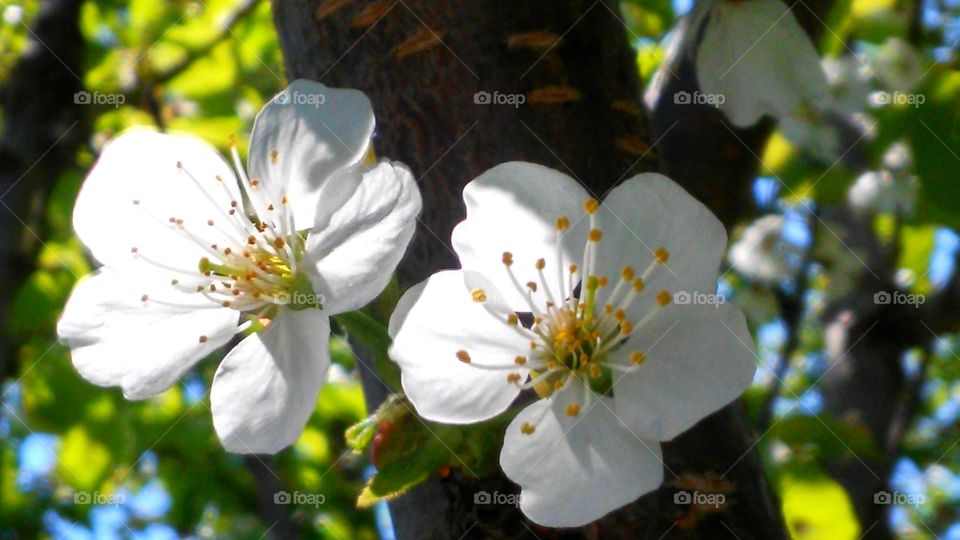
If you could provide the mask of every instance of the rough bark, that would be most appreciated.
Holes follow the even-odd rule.
[[[74,94],[82,89],[80,79],[83,42],[79,27],[80,0],[48,0],[41,3],[39,14],[33,22],[27,47],[5,84],[2,99],[4,120],[0,149],[0,270],[5,278],[0,281],[0,320],[5,322],[16,289],[33,270],[35,255],[43,242],[44,232],[39,219],[46,196],[62,172],[73,164],[75,152],[86,138],[87,127],[80,107],[74,104]],[[12,336],[4,339],[0,351],[0,379],[16,373],[16,347]]]
[[[545,3],[500,0],[447,3],[419,1],[385,2],[313,1],[301,0],[273,4],[289,78],[310,78],[332,86],[358,87],[370,96],[379,122],[375,144],[379,154],[408,163],[419,176],[425,204],[421,227],[399,273],[407,285],[437,270],[458,265],[448,242],[452,228],[465,215],[460,196],[463,185],[488,167],[510,160],[536,161],[571,174],[598,196],[631,174],[654,169],[656,151],[646,133],[635,61],[615,2],[566,1]],[[660,490],[590,526],[575,530],[552,531],[530,524],[516,509],[473,505],[473,495],[477,490],[515,492],[516,487],[501,477],[478,480],[466,479],[456,472],[445,480],[435,479],[391,502],[398,538],[506,538],[536,536],[542,538],[729,538],[732,531],[741,538],[785,538],[782,521],[753,447],[755,436],[736,403],[712,416],[664,447],[668,481]],[[734,503],[699,519],[673,503],[672,474],[723,475],[735,485]],[[705,178],[685,185],[717,210],[740,204],[721,183],[707,187]],[[519,107],[474,103],[478,91],[526,95],[526,103]],[[525,38],[533,47],[516,44]]]

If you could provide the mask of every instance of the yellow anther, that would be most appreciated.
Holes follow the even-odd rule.
[[[635,278],[632,282],[632,286],[635,292],[640,293],[645,289],[645,281],[641,278]]]
[[[669,304],[672,300],[672,296],[669,292],[664,290],[657,293],[656,297],[656,301],[659,306],[663,307]]]
[[[527,288],[531,290],[532,292],[536,292],[537,290],[537,285],[536,283],[531,281],[526,284]]]
[[[621,277],[626,281],[632,281],[635,276],[635,269],[631,266],[625,266],[621,271]]]
[[[251,245],[255,245],[256,243],[256,239],[255,237],[251,235],[252,236],[248,236],[247,240],[247,244]]]
[[[581,365],[584,365],[588,363],[590,359],[588,355],[584,353],[582,353],[579,357],[579,361]]]
[[[507,315],[506,321],[508,325],[513,326],[517,326],[519,321],[518,317],[516,314],[510,313],[512,314]]]
[[[467,351],[463,350],[459,350],[456,354],[457,359],[464,363],[470,363],[471,361],[470,355],[469,355]]]
[[[229,134],[228,137],[228,144],[231,148],[235,148],[237,145],[237,136],[234,134]]]
[[[600,242],[603,236],[602,232],[599,228],[591,229],[588,235],[588,240],[595,243]]]
[[[619,321],[621,321],[625,319],[625,311],[622,309],[618,309],[613,312],[614,317]]]
[[[555,225],[556,229],[560,231],[566,231],[569,227],[569,219],[565,216],[561,216],[556,219]]]
[[[523,422],[523,423],[520,428],[522,433],[526,435],[530,435],[534,433],[535,431],[535,426],[532,424],[528,422]]]
[[[566,408],[566,414],[571,417],[577,416],[580,412],[581,406],[577,403],[569,403]]]
[[[589,373],[590,377],[595,379],[600,377],[602,374],[602,369],[598,364],[594,363],[589,365]]]
[[[283,196],[281,199],[281,204],[285,205],[288,204],[288,198],[287,196]]]
[[[557,362],[553,360],[549,360],[546,365],[548,370],[553,370],[559,367],[558,363]]]
[[[514,384],[519,383],[521,378],[520,374],[516,373],[510,373],[507,377],[507,382],[510,383]]]
[[[609,282],[607,277],[603,276],[600,276],[598,280],[598,284],[600,288],[607,286]]]
[[[599,280],[596,276],[592,275],[587,278],[586,285],[587,290],[594,290],[598,288],[599,284]]]
[[[645,361],[646,357],[645,353],[637,351],[631,353],[630,359],[633,364],[638,365],[642,364]]]
[[[620,329],[621,335],[625,336],[631,334],[633,329],[633,325],[630,321],[625,319],[620,322]]]
[[[614,310],[612,305],[608,303],[604,305],[604,309],[605,313],[610,314],[612,314]]]
[[[538,325],[542,322],[542,317],[536,316],[534,318],[534,323]]]
[[[278,160],[278,151],[274,149],[274,150],[271,151],[271,163],[275,165],[277,164]]]
[[[524,365],[528,362],[525,356],[516,356],[514,360],[515,364],[518,365]]]
[[[274,244],[278,249],[280,249],[284,248],[285,244],[285,240],[281,237],[279,237],[275,239]]]
[[[513,263],[513,257],[512,253],[508,252],[503,252],[502,257],[502,262],[505,266],[510,267]]]
[[[657,263],[661,264],[665,264],[669,259],[669,253],[667,249],[663,247],[658,247],[654,252],[654,256]]]
[[[590,198],[584,203],[583,207],[585,211],[589,214],[595,214],[598,209],[599,209],[600,203],[596,198]]]
[[[487,298],[484,290],[479,288],[471,290],[471,295],[474,302],[480,303],[485,302]]]
[[[539,346],[537,342],[530,341],[530,349],[533,350],[537,349]]]
[[[221,307],[229,307],[231,306],[231,302],[229,301],[223,301],[221,305],[223,306]]]
[[[578,266],[575,264],[571,264],[569,267],[569,272],[572,274],[576,273],[578,269]]]
[[[536,269],[539,270],[543,270],[545,267],[545,261],[542,257],[536,261]]]
[[[558,391],[562,389],[564,385],[564,380],[560,379],[562,380],[558,380],[554,383],[554,387],[556,391]]]

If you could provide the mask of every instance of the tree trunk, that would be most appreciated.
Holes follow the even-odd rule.
[[[524,160],[543,164],[571,174],[599,198],[626,177],[656,168],[656,152],[646,131],[635,59],[616,2],[566,0],[548,3],[499,0],[449,3],[408,0],[368,2],[298,0],[274,3],[275,18],[289,78],[309,78],[331,86],[359,88],[370,95],[379,124],[375,141],[378,154],[407,163],[419,176],[425,204],[418,233],[398,273],[407,286],[440,269],[458,266],[448,239],[453,227],[465,216],[460,190],[482,171],[507,160]],[[502,477],[473,480],[456,472],[444,479],[433,479],[390,503],[398,538],[674,538],[786,538],[778,505],[771,494],[754,447],[756,438],[738,402],[715,414],[663,447],[667,470],[663,487],[592,525],[574,530],[548,530],[530,523],[513,507],[474,506],[473,497],[477,490],[515,492],[517,488]],[[674,505],[674,475],[712,475],[731,481],[734,488],[728,503],[714,513],[688,513],[689,507]],[[685,185],[714,209],[732,208],[743,196],[703,176],[699,185]],[[526,102],[519,106],[477,103],[478,92],[487,92],[494,103],[498,96],[522,94]],[[367,396],[378,394],[367,387]]]

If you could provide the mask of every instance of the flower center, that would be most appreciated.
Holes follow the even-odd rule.
[[[183,163],[177,162],[178,173],[187,176],[195,184],[211,205],[212,214],[203,224],[187,223],[175,216],[168,219],[169,227],[199,247],[205,254],[192,269],[174,268],[152,258],[135,247],[131,250],[134,256],[175,275],[170,284],[179,291],[203,296],[210,301],[209,307],[226,307],[242,311],[249,321],[237,331],[243,331],[256,320],[266,325],[275,317],[281,305],[294,309],[321,308],[321,301],[314,293],[309,278],[297,267],[305,254],[305,234],[297,232],[287,196],[274,201],[256,178],[248,178],[237,151],[235,139],[231,136],[230,145],[233,162],[246,203],[236,200],[224,180],[219,176],[205,183],[195,177]],[[208,190],[223,190],[228,196],[229,208],[218,202]],[[176,304],[142,295],[141,301],[169,305]],[[133,204],[149,214],[148,206],[135,199]],[[271,154],[271,163],[275,165],[280,157],[275,150]],[[222,239],[214,243],[209,242],[211,237]],[[201,344],[207,340],[201,335]]]
[[[652,309],[637,320],[631,321],[627,315],[632,304],[646,292],[646,283],[656,270],[669,261],[669,252],[663,246],[652,251],[652,260],[642,274],[638,275],[632,266],[625,266],[620,273],[619,280],[609,293],[603,295],[604,303],[600,306],[600,291],[610,286],[610,277],[597,274],[597,254],[603,238],[595,216],[601,204],[595,198],[585,202],[584,208],[590,219],[590,228],[585,245],[581,268],[574,264],[557,272],[559,290],[551,290],[545,277],[546,261],[540,258],[535,264],[538,279],[522,286],[513,269],[513,253],[503,252],[502,262],[514,287],[526,300],[532,320],[531,324],[520,324],[523,314],[513,313],[501,314],[486,304],[487,311],[530,340],[530,353],[526,356],[516,356],[514,366],[484,366],[471,361],[468,351],[462,350],[456,355],[459,360],[477,368],[514,370],[518,367],[530,368],[529,380],[524,383],[515,371],[508,374],[506,382],[535,390],[540,397],[548,397],[574,379],[580,381],[584,389],[583,403],[572,400],[565,409],[568,416],[578,416],[593,395],[612,395],[616,380],[613,374],[629,372],[638,368],[646,359],[647,351],[634,350],[630,353],[628,362],[618,361],[609,353],[628,346],[632,335],[651,321],[673,298],[667,290],[655,293]],[[569,219],[565,215],[556,219],[556,254],[559,262],[563,236],[570,227]],[[470,292],[475,302],[486,303],[486,293],[479,288]],[[533,294],[542,288],[546,300],[541,307],[535,302]],[[534,425],[523,425],[522,433],[533,434]],[[615,355],[621,360],[625,355]]]

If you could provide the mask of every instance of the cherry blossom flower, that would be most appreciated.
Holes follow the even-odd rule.
[[[588,523],[658,487],[663,478],[660,441],[669,440],[737,397],[751,382],[755,368],[751,340],[742,312],[728,305],[670,302],[678,292],[713,294],[716,290],[717,271],[727,243],[724,228],[711,212],[668,178],[657,174],[640,174],[615,187],[601,204],[566,174],[535,164],[514,162],[496,166],[464,187],[467,218],[455,228],[452,240],[463,269],[442,271],[405,292],[390,322],[391,356],[402,369],[402,387],[420,414],[428,419],[454,424],[478,422],[504,412],[524,389],[538,398],[511,420],[499,460],[504,472],[523,488],[519,506],[532,521],[548,526],[576,526]]]
[[[783,240],[784,219],[782,215],[771,214],[757,219],[746,227],[737,241],[730,247],[729,260],[734,269],[751,279],[768,283],[774,283],[792,275],[794,271],[788,260],[789,253],[800,254],[796,248]]]
[[[780,118],[787,116],[803,103],[815,106],[825,103],[829,95],[828,85],[816,50],[786,4],[778,0],[709,0],[696,3],[687,35],[687,47],[695,48],[696,70],[701,93],[724,97],[719,107],[736,126],[743,127],[754,125],[764,115]]]
[[[210,391],[214,426],[226,449],[243,453],[274,453],[296,441],[314,407],[329,364],[329,316],[362,307],[383,290],[411,238],[422,201],[410,171],[398,163],[365,164],[375,120],[368,99],[360,91],[330,88],[300,79],[266,105],[255,121],[246,170],[232,141],[233,170],[210,145],[193,138],[142,131],[127,132],[108,144],[82,186],[74,212],[75,232],[103,267],[77,284],[58,323],[58,335],[71,348],[73,364],[83,377],[96,385],[121,387],[127,399],[144,399],[166,390],[197,362],[242,334],[248,334],[223,358]],[[309,106],[290,99],[291,95],[313,95]]]

